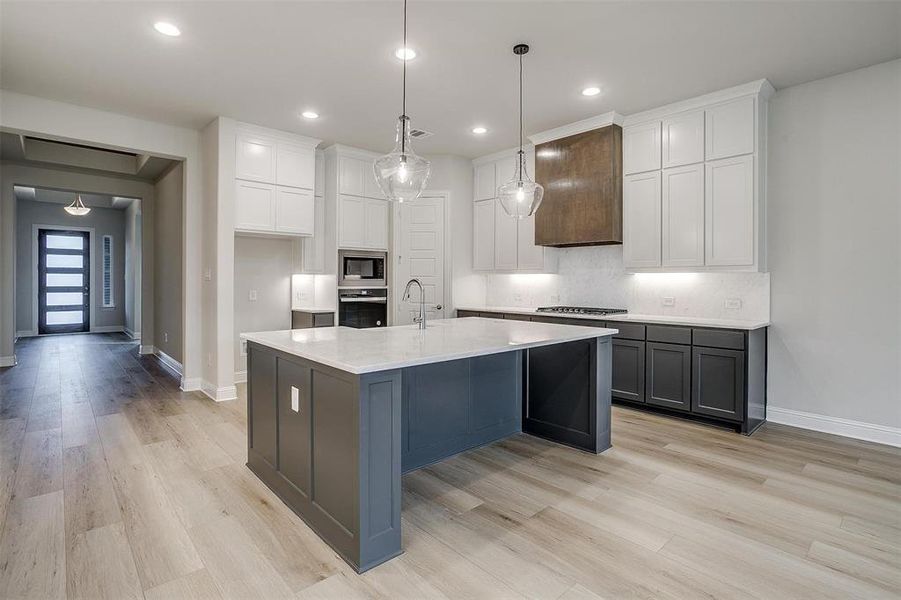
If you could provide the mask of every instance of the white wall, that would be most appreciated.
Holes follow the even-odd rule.
[[[901,429],[901,214],[901,63],[896,61],[780,90],[771,99],[769,108],[768,215],[769,259],[772,281],[772,322],[769,337],[768,401],[770,408],[785,409]]]
[[[184,218],[186,235],[183,240],[185,266],[184,279],[185,366],[184,382],[190,390],[199,386],[202,350],[201,301],[201,169],[200,134],[196,131],[107,112],[0,90],[0,125],[5,131],[30,134],[57,140],[77,142],[107,148],[142,152],[170,158],[185,160],[185,195]],[[4,196],[0,212],[0,364],[13,355],[15,302],[12,296],[15,276],[15,252],[12,246],[15,207]],[[148,247],[153,242],[145,227],[144,244],[144,280],[148,279],[147,261],[153,259]],[[152,216],[150,207],[143,207],[145,224]],[[152,325],[144,317],[143,330]]]
[[[235,339],[231,345],[237,374],[246,371],[246,357],[240,353],[240,333],[259,331],[291,329],[291,278],[295,268],[294,242],[290,239],[236,236],[234,240],[235,255],[234,272],[234,325]],[[250,300],[250,291],[256,291],[256,300]]]

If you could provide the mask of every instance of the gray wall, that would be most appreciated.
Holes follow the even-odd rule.
[[[125,211],[125,243],[126,247],[125,262],[125,324],[126,332],[131,336],[136,338],[140,337],[141,329],[141,297],[140,293],[142,276],[141,267],[142,252],[141,237],[141,200],[132,201]]]
[[[33,225],[49,225],[63,229],[70,227],[93,228],[91,265],[93,288],[93,319],[90,327],[125,327],[125,210],[93,208],[89,214],[82,217],[68,215],[61,204],[19,200],[17,204],[16,325],[17,332],[35,332],[36,316],[33,311],[33,304],[36,297]],[[111,235],[113,239],[113,293],[114,307],[105,309],[102,305],[102,262],[101,241],[103,235]]]
[[[893,427],[901,426],[901,211],[901,60],[779,90],[769,105],[768,188],[768,247],[771,276],[771,320],[768,365],[768,398],[769,406]]]
[[[157,225],[154,229],[155,238],[154,243],[156,254],[154,258],[154,302],[155,312],[153,340],[156,347],[179,362],[183,361],[183,349],[182,330],[184,301],[182,280],[183,266],[183,210],[184,170],[183,163],[179,163],[160,178],[154,186],[155,217]]]

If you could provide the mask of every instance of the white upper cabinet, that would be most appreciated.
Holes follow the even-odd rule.
[[[496,197],[496,183],[495,162],[489,162],[480,165],[476,165],[474,169],[474,179],[475,195],[474,200],[478,201],[490,199]]]
[[[495,202],[495,269],[502,270],[513,270],[517,269],[517,252],[518,248],[517,241],[517,226],[518,220],[508,215],[503,208],[499,200]]]
[[[712,160],[745,154],[753,153],[755,149],[755,98],[750,96],[741,98],[710,107],[706,111],[706,160]]]
[[[365,201],[362,197],[341,195],[338,198],[338,245],[342,248],[362,248],[366,246],[366,212]]]
[[[269,183],[276,183],[276,142],[260,136],[239,134],[237,138],[236,151],[236,178]]]
[[[276,216],[276,186],[271,184],[249,181],[237,180],[235,188],[235,229],[254,232],[274,231]]]
[[[705,158],[704,154],[705,140],[704,133],[705,115],[703,110],[698,110],[664,119],[662,125],[662,168],[668,168],[703,162]]]
[[[365,213],[366,221],[365,238],[364,243],[366,248],[384,250],[388,250],[389,230],[389,202],[384,200],[365,198]]]
[[[494,269],[495,258],[494,254],[495,250],[495,199],[475,201],[473,207],[473,269],[489,271]]]
[[[623,182],[623,209],[624,263],[626,267],[659,267],[661,263],[661,175],[659,171],[653,171],[648,173],[626,176]]]
[[[705,175],[704,164],[695,164],[689,166],[663,170],[662,179],[662,267],[692,267],[704,265],[704,183]]]
[[[517,268],[521,270],[532,270],[539,271],[545,269],[545,248],[534,244],[535,217],[531,216],[520,220],[516,220],[517,226]]]
[[[275,217],[275,231],[282,233],[309,236],[314,235],[314,214],[315,210],[312,190],[302,189],[284,186],[276,186]]]
[[[705,257],[707,266],[749,266],[754,264],[755,250],[754,160],[753,156],[748,155],[706,163],[705,205]]]
[[[363,167],[363,195],[369,198],[380,199],[386,199],[379,186],[376,180],[373,166],[371,161],[365,161]]]
[[[304,272],[313,273],[322,273],[325,269],[325,219],[324,198],[318,195],[314,197],[314,231],[312,236],[303,238],[303,268]]]
[[[347,156],[338,156],[338,192],[343,195],[364,196],[364,180],[365,162],[358,158]]]
[[[284,186],[288,186],[312,190],[315,185],[316,163],[315,150],[309,147],[279,142],[276,148],[276,184]]]
[[[512,179],[517,168],[518,155],[498,159],[495,163],[495,196],[497,196],[497,188],[508,182]],[[530,173],[530,177],[534,180],[534,173]]]
[[[661,169],[661,125],[659,121],[627,127],[623,127],[623,171],[625,175]]]

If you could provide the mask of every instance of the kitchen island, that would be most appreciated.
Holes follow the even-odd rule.
[[[356,570],[363,572],[401,553],[401,474],[522,431],[596,454],[610,448],[611,338],[616,329],[471,318],[432,321],[424,331],[415,326],[362,329],[338,327],[243,334],[248,343],[248,467]]]

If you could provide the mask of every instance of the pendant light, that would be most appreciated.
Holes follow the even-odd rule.
[[[76,195],[76,198],[71,204],[64,207],[64,210],[68,213],[75,216],[82,216],[86,215],[90,212],[91,208],[85,206],[82,200],[80,195]]]
[[[430,162],[414,153],[410,141],[410,120],[406,113],[406,52],[403,59],[403,80],[402,113],[398,119],[395,147],[391,152],[375,160],[373,164],[373,169],[377,183],[385,196],[390,200],[401,202],[417,199],[422,193],[430,176]],[[407,0],[404,1],[403,49],[407,49]]]
[[[523,149],[523,73],[522,58],[529,50],[529,46],[525,44],[517,44],[513,49],[513,53],[519,57],[519,150],[517,156],[517,163],[511,180],[498,187],[498,197],[505,212],[512,217],[522,219],[534,215],[543,200],[543,187],[530,179],[526,170],[526,161]]]

